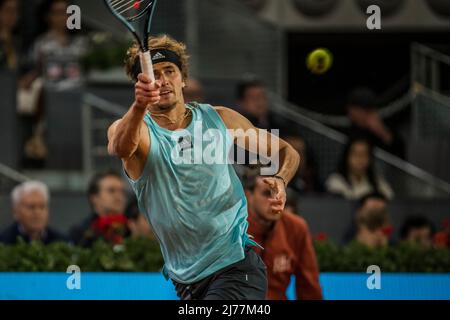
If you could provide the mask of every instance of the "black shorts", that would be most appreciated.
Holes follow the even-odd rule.
[[[258,254],[249,247],[245,247],[245,258],[238,262],[230,265],[218,271],[204,279],[192,284],[182,284],[173,280],[177,294],[182,300],[263,300],[266,298],[267,286],[266,266]]]

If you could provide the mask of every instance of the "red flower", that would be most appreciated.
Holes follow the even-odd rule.
[[[106,240],[115,244],[122,243],[127,229],[127,219],[124,215],[120,214],[100,216],[93,223],[92,227],[96,233]]]
[[[103,230],[111,226],[118,225],[125,225],[127,221],[126,217],[124,215],[118,214],[120,215],[113,215],[99,216],[94,223],[94,228],[98,229],[99,230]]]
[[[328,235],[326,233],[320,232],[322,233],[318,233],[315,237],[315,240],[318,241],[324,241],[328,240]]]
[[[381,229],[383,234],[388,237],[393,233],[393,227],[390,225],[388,225],[386,226]]]
[[[449,242],[449,235],[445,232],[437,232],[434,237],[434,241],[435,245],[444,247],[448,246]]]
[[[112,241],[116,244],[120,244],[123,243],[124,239],[124,237],[119,235],[114,235],[112,240],[114,240]]]

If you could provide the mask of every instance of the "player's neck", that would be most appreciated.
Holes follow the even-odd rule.
[[[169,130],[173,130],[182,129],[186,128],[190,121],[192,117],[191,110],[185,107],[184,101],[179,101],[172,109],[168,110],[151,110],[149,111],[152,117],[159,126]]]

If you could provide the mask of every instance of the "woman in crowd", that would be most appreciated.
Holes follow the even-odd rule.
[[[68,0],[45,0],[41,3],[39,11],[40,21],[38,26],[42,28],[37,39],[32,47],[29,59],[32,66],[30,71],[25,75],[26,83],[19,97],[19,105],[21,110],[26,110],[28,117],[32,119],[32,134],[26,140],[24,147],[24,153],[23,166],[37,168],[44,167],[48,154],[47,145],[45,139],[45,103],[43,93],[43,86],[58,86],[61,90],[79,85],[82,78],[81,60],[87,49],[87,44],[83,36],[76,35],[67,26],[67,9],[70,4]]]
[[[329,176],[325,183],[326,188],[329,193],[339,195],[352,200],[358,199],[367,194],[372,193],[380,193],[390,200],[394,194],[392,189],[383,177],[375,172],[374,163],[373,149],[370,143],[366,140],[362,138],[353,138],[346,145],[337,171]]]
[[[57,82],[64,81],[78,81],[81,77],[81,66],[80,61],[87,49],[87,45],[84,36],[75,35],[67,26],[67,20],[68,18],[67,9],[70,4],[67,0],[45,0],[41,6],[41,26],[43,26],[43,32],[37,39],[32,51],[32,59],[37,69],[38,74],[42,75],[46,81]]]

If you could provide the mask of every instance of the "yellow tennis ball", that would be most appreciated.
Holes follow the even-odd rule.
[[[320,75],[326,73],[331,67],[333,63],[333,55],[328,49],[324,48],[319,48],[314,50],[308,55],[306,63],[309,70],[314,74]]]

